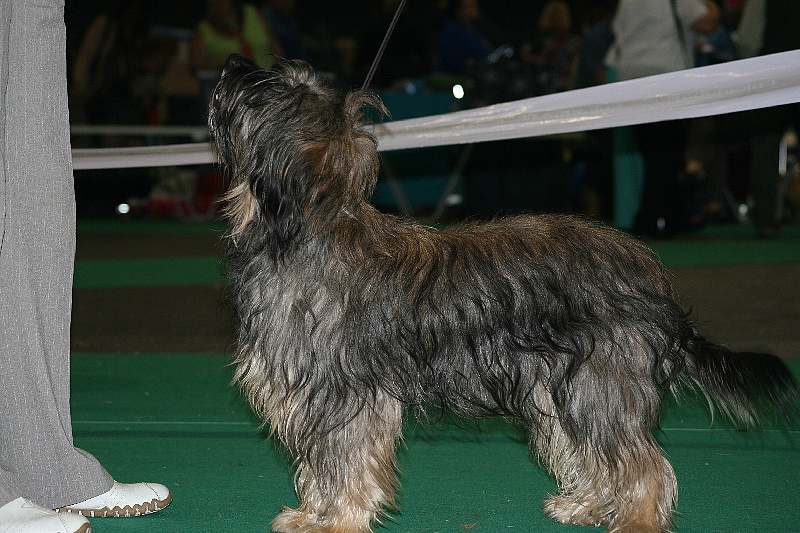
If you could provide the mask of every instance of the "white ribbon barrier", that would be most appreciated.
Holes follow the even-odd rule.
[[[499,104],[477,109],[380,124],[374,126],[380,150],[384,151],[548,135],[661,121],[714,115],[800,102],[800,50],[788,52],[594,87]],[[74,169],[88,169],[205,164],[215,162],[215,157],[208,142],[149,147],[108,149],[73,149]]]
[[[118,148],[72,149],[73,165],[74,170],[151,167],[191,165],[216,163],[216,157],[209,142],[196,143],[176,144],[167,145]]]
[[[800,101],[800,50],[790,52],[599,86],[538,97],[442,115],[386,123],[376,126],[381,150],[467,143],[556,134],[669,120],[713,115],[785,104]]]

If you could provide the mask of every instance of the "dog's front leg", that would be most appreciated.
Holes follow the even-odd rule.
[[[352,419],[345,424],[315,435],[306,442],[299,443],[296,488],[301,505],[296,509],[285,508],[271,523],[272,530],[279,533],[371,533],[371,523],[380,519],[387,509],[396,509],[396,446],[401,437],[402,423],[402,405],[397,400],[379,394],[374,402],[367,402]],[[316,422],[308,419],[309,424]]]

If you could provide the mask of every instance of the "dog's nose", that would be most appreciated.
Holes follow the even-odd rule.
[[[237,54],[231,54],[228,58],[223,71],[228,72],[235,70],[245,68],[249,70],[254,70],[258,68],[257,64],[250,59],[244,56]]]

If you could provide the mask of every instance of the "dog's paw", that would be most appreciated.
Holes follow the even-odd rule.
[[[363,518],[333,517],[327,516],[323,517],[317,514],[302,511],[298,509],[291,509],[285,507],[281,513],[274,518],[271,524],[271,530],[275,533],[373,533],[368,522],[364,522]]]
[[[597,507],[597,502],[593,501],[582,501],[578,498],[572,497],[552,495],[545,500],[543,507],[543,511],[546,515],[555,520],[564,524],[595,527],[608,526],[611,521],[610,511]]]

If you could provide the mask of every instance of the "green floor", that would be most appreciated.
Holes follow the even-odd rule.
[[[268,523],[282,505],[296,505],[288,464],[270,440],[266,439],[234,389],[228,386],[231,374],[225,354],[183,354],[79,353],[73,354],[73,417],[76,444],[95,454],[119,481],[153,480],[168,485],[174,492],[174,503],[157,515],[132,519],[94,519],[95,532],[268,532]],[[450,426],[432,430],[410,427],[400,456],[402,489],[400,501],[403,510],[378,531],[415,533],[473,531],[488,532],[567,532],[592,530],[560,525],[541,515],[541,501],[556,488],[553,481],[533,461],[520,434],[500,423],[487,423],[481,432]],[[756,432],[735,432],[721,420],[712,421],[702,403],[690,401],[680,406],[671,403],[665,410],[660,440],[679,477],[679,500],[676,530],[681,533],[800,532],[800,428],[787,429],[772,425]],[[76,266],[75,288],[220,283],[224,281],[216,257],[81,259]],[[795,226],[781,241],[753,241],[742,228],[711,231],[689,239],[653,244],[668,266],[758,262],[800,262],[800,233]],[[116,223],[81,223],[79,232],[111,232],[142,231],[142,227]],[[143,231],[187,231],[184,225],[154,223]],[[207,225],[189,231],[219,231],[218,225]],[[793,371],[800,377],[800,361],[790,361]]]
[[[95,454],[118,479],[125,481],[147,479],[169,484],[174,493],[174,503],[162,513],[138,519],[95,519],[97,531],[159,531],[182,532],[213,531],[263,531],[281,505],[295,505],[288,466],[271,441],[265,439],[236,393],[227,386],[231,371],[224,356],[150,354],[146,355],[76,354],[73,358],[73,412],[76,443]],[[482,432],[448,426],[435,431],[411,427],[400,455],[403,488],[401,499],[403,510],[386,529],[393,532],[520,531],[579,531],[587,529],[557,525],[541,515],[540,502],[555,484],[532,460],[520,435],[501,423],[488,423]],[[775,429],[773,425],[757,432],[736,432],[720,420],[713,423],[701,403],[690,402],[679,407],[671,404],[664,413],[662,443],[675,468],[680,486],[678,532],[800,532],[800,431]],[[792,361],[794,371],[800,374],[800,362]]]

